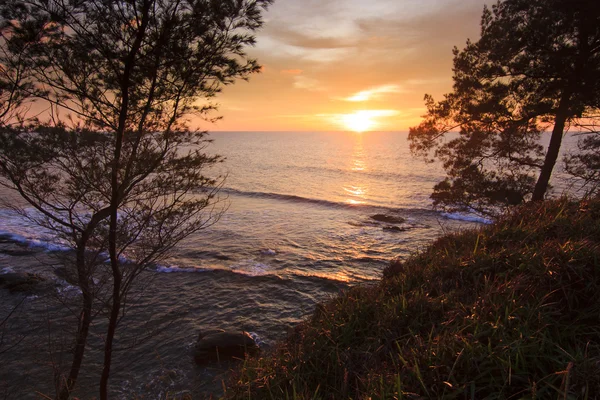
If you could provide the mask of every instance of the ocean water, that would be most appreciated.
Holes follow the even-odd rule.
[[[220,390],[228,365],[195,367],[192,357],[192,347],[199,332],[213,329],[248,330],[266,350],[285,336],[288,330],[312,312],[316,303],[323,301],[352,285],[368,285],[378,280],[391,259],[406,257],[424,247],[443,232],[476,226],[486,221],[471,215],[445,215],[432,210],[429,197],[433,186],[444,176],[441,166],[410,157],[406,133],[367,133],[215,132],[209,151],[226,157],[226,162],[210,173],[226,176],[219,205],[227,209],[219,222],[182,243],[171,258],[145,274],[120,328],[111,381],[112,398],[130,398],[138,394],[146,398],[161,398],[167,393],[191,392],[197,397]],[[15,346],[1,355],[4,387],[17,386],[18,398],[36,398],[34,390],[52,394],[54,366],[68,362],[69,341],[61,338],[60,332],[68,332],[74,317],[65,312],[64,304],[77,301],[77,292],[53,273],[60,261],[51,261],[60,248],[47,233],[26,223],[10,210],[0,208],[0,233],[5,243],[20,243],[28,246],[27,259],[11,253],[0,254],[0,273],[25,270],[39,273],[57,283],[52,295],[21,297],[15,294],[0,293],[0,308],[4,313],[23,300],[10,329]],[[83,399],[95,395],[100,368],[103,320],[100,316],[95,324],[90,350],[86,357],[78,393]],[[390,224],[373,219],[377,213],[404,219],[404,223]],[[556,175],[559,189],[567,187],[570,183],[559,170]]]

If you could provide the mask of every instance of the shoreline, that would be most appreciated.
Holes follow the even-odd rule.
[[[423,251],[402,262],[394,262],[386,269],[380,285],[370,288],[356,287],[323,304],[269,355],[248,361],[238,370],[230,383],[227,399],[293,398],[298,399],[327,398],[481,398],[492,395],[504,398],[527,394],[544,397],[595,396],[600,390],[600,199],[572,203],[564,199],[526,206],[491,225],[441,237]]]

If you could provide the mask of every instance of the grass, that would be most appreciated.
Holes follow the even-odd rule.
[[[546,203],[529,205],[487,227],[441,237],[426,250],[404,262],[392,262],[379,285],[356,287],[318,307],[311,318],[296,328],[276,350],[262,358],[249,360],[235,374],[225,396],[232,399],[585,399],[600,397],[600,201],[572,202],[561,200]]]

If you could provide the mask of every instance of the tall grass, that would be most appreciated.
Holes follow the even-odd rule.
[[[492,225],[477,230],[447,235],[437,240],[425,251],[404,262],[397,261],[388,266],[380,285],[356,287],[316,309],[312,317],[297,328],[270,356],[246,362],[236,374],[226,394],[231,399],[536,399],[600,399],[600,201],[571,202],[562,200],[527,206]]]

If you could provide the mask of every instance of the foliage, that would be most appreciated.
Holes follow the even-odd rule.
[[[258,65],[244,50],[255,43],[254,31],[262,25],[261,13],[271,0],[80,0],[72,1],[24,0],[0,3],[2,35],[0,42],[1,96],[15,95],[17,100],[6,104],[14,115],[24,115],[23,102],[32,98],[49,108],[51,119],[43,124],[34,119],[15,124],[8,116],[2,120],[0,132],[0,184],[19,193],[31,208],[14,207],[29,219],[52,231],[75,250],[75,264],[82,300],[71,369],[61,385],[59,397],[67,398],[75,387],[92,321],[98,313],[108,318],[105,346],[104,366],[100,383],[100,398],[106,398],[116,328],[124,315],[128,293],[142,271],[165,257],[178,242],[217,220],[221,211],[216,201],[220,180],[206,176],[207,167],[221,161],[221,157],[205,154],[206,132],[189,127],[189,118],[194,115],[206,119],[214,108],[210,101],[223,87],[260,70]]]
[[[578,142],[578,152],[575,154],[570,154],[565,157],[566,169],[570,174],[582,180],[586,189],[586,193],[593,195],[600,193],[600,138],[598,126],[586,126],[588,129],[580,133],[580,138]]]
[[[356,287],[318,308],[312,317],[294,331],[272,354],[260,359],[249,359],[237,374],[226,397],[244,399],[323,399],[342,398],[365,399],[408,399],[575,398],[593,398],[600,388],[600,199],[587,202],[557,201],[531,204],[503,217],[495,224],[479,229],[443,236],[423,252],[406,260],[392,262],[379,285]]]
[[[427,113],[419,126],[410,129],[409,138],[414,154],[441,159],[448,177],[436,186],[432,195],[435,205],[452,210],[467,211],[473,210],[486,214],[494,214],[529,199],[540,200],[544,198],[559,152],[564,132],[571,126],[587,124],[600,107],[600,11],[594,0],[567,1],[563,0],[501,0],[489,10],[485,7],[481,23],[481,38],[476,42],[468,41],[464,50],[454,49],[454,90],[437,103],[431,96],[426,96]],[[546,149],[540,143],[541,133],[552,128],[552,137]]]

